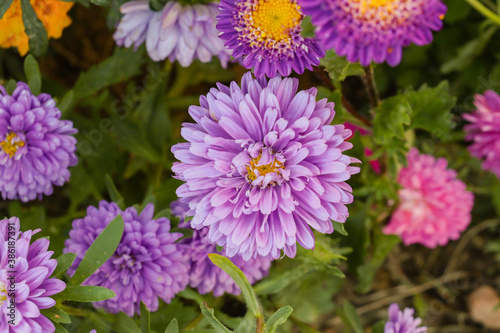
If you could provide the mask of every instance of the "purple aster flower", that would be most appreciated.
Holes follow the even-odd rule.
[[[208,256],[211,253],[217,253],[226,256],[226,250],[217,251],[216,245],[210,243],[206,237],[209,229],[205,227],[200,230],[195,230],[192,237],[182,241],[188,245],[187,252],[190,258],[191,266],[189,274],[189,280],[191,288],[197,288],[200,294],[206,294],[212,291],[215,297],[219,297],[225,293],[229,293],[235,295],[239,295],[241,290],[227,273],[212,263]],[[230,259],[234,264],[240,268],[251,284],[255,283],[268,274],[271,263],[271,260],[266,257],[258,256],[245,262],[240,255],[236,255]],[[185,214],[189,209],[189,205],[176,201],[171,204],[173,214],[181,218],[181,227],[190,228],[189,223],[184,223],[184,218]]]
[[[41,230],[20,232],[20,220],[16,217],[0,220],[0,233],[2,241],[0,248],[0,331],[5,333],[38,332],[55,332],[55,326],[48,318],[41,314],[40,310],[54,306],[56,301],[49,297],[64,290],[66,286],[64,282],[55,278],[50,278],[57,265],[57,261],[51,258],[54,251],[48,251],[49,239],[41,238],[30,244],[32,236]]]
[[[312,23],[317,26],[316,34],[324,43],[326,48],[334,48],[337,54],[344,56],[351,62],[359,61],[362,65],[367,66],[372,60],[377,63],[387,61],[389,65],[395,66],[400,63],[402,55],[402,48],[411,44],[424,45],[431,43],[433,37],[431,32],[440,30],[443,25],[442,20],[447,10],[442,0],[326,0],[322,1],[312,0],[299,0],[305,14],[312,16]]]
[[[341,125],[330,125],[335,115],[334,104],[324,99],[316,102],[316,88],[297,92],[298,80],[293,78],[253,79],[250,72],[243,76],[241,88],[234,82],[228,87],[218,83],[218,89],[213,88],[207,96],[200,97],[200,106],[191,106],[188,111],[196,123],[183,125],[181,133],[188,142],[175,145],[172,150],[178,160],[172,168],[178,178],[186,182],[178,188],[177,193],[182,202],[189,204],[188,216],[194,216],[190,225],[197,230],[208,226],[208,241],[225,247],[228,258],[240,253],[245,261],[260,255],[278,259],[281,251],[293,258],[296,252],[296,242],[308,249],[314,248],[314,238],[311,228],[323,233],[333,233],[332,219],[343,223],[349,214],[345,205],[353,201],[352,188],[344,182],[353,174],[360,171],[348,164],[359,161],[342,153],[353,145],[344,141],[352,133]]]
[[[154,205],[149,203],[139,215],[134,207],[130,207],[123,211],[114,203],[101,201],[98,208],[91,206],[87,207],[87,217],[73,221],[73,228],[70,232],[70,238],[66,240],[64,253],[72,252],[77,254],[75,261],[68,270],[68,274],[73,275],[89,247],[110,221],[118,215],[122,215],[125,225],[124,233],[118,247],[113,256],[107,261],[92,275],[83,283],[87,285],[103,286],[114,291],[116,295],[113,299],[92,303],[97,308],[102,308],[111,313],[125,312],[129,316],[140,312],[140,302],[143,301],[150,311],[156,311],[159,304],[158,297],[169,303],[173,299],[174,295],[185,288],[188,282],[188,267],[187,259],[182,250],[182,246],[175,243],[183,235],[179,233],[170,233],[170,221],[166,218],[153,219]]]
[[[493,172],[496,176],[500,178],[500,96],[493,91],[489,90],[482,95],[476,95],[474,103],[477,109],[471,114],[464,114],[463,118],[472,123],[464,127],[467,134],[466,139],[474,143],[468,148],[472,155],[476,157],[484,160],[482,165],[483,169]]]
[[[243,65],[248,69],[254,68],[254,74],[258,77],[265,75],[272,78],[279,72],[282,76],[289,76],[293,70],[301,75],[305,68],[312,70],[314,66],[319,65],[319,59],[324,57],[325,51],[317,39],[301,37],[301,23],[304,16],[296,0],[222,0],[220,6],[221,14],[217,17],[218,21],[217,28],[222,32],[220,36],[225,42],[226,47],[232,49],[234,58],[243,58]]]
[[[31,94],[29,87],[24,82],[19,82],[12,96],[8,95],[4,87],[0,85],[0,189],[3,199],[19,199],[24,202],[36,199],[41,199],[43,195],[50,195],[53,191],[53,185],[61,186],[70,179],[70,173],[68,167],[76,165],[78,160],[75,154],[76,146],[76,139],[71,135],[77,132],[71,121],[60,121],[61,112],[55,105],[55,101],[47,94],[41,94],[37,97]]]
[[[219,11],[215,3],[189,5],[180,3],[176,1],[168,1],[163,9],[157,12],[150,9],[148,0],[127,2],[119,8],[124,15],[118,25],[114,37],[117,45],[129,47],[134,45],[135,49],[145,42],[148,53],[153,60],[160,61],[168,57],[171,62],[178,60],[182,66],[187,67],[197,58],[204,63],[209,62],[213,56],[219,57],[221,64],[225,67],[230,58],[230,51],[226,50],[223,43],[218,37],[218,32],[215,26],[217,16]]]
[[[427,332],[427,327],[418,327],[423,321],[419,318],[413,318],[414,309],[409,308],[405,308],[404,311],[400,311],[399,307],[396,303],[392,303],[389,308],[389,320],[386,324],[384,328],[384,333],[422,333]]]

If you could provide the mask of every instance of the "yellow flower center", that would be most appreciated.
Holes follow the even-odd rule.
[[[290,31],[298,25],[300,24],[302,17],[300,10],[300,6],[289,0],[260,0],[255,7],[252,13],[253,22],[256,29],[260,29],[261,38],[268,38],[279,41],[290,38]]]
[[[7,290],[5,284],[2,282],[0,282],[0,307],[3,303],[3,302],[7,300]]]
[[[10,132],[6,137],[5,141],[1,142],[0,145],[5,152],[11,159],[16,153],[18,148],[21,147],[25,146],[25,142],[20,140],[16,140],[17,136],[14,132]]]
[[[260,176],[264,176],[269,173],[273,172],[280,173],[279,169],[285,169],[284,165],[275,158],[273,162],[263,165],[258,166],[257,164],[259,163],[261,157],[260,153],[259,156],[255,158],[254,158],[250,161],[250,165],[247,166],[247,172],[248,170],[247,178],[252,181],[256,179],[257,179],[257,175],[255,173],[255,169],[259,171],[258,172]]]

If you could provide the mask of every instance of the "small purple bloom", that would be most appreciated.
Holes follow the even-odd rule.
[[[208,228],[206,227],[200,230],[195,230],[192,237],[182,241],[188,245],[187,252],[190,258],[191,266],[189,274],[189,280],[191,288],[197,288],[200,294],[206,294],[212,291],[216,298],[226,293],[237,295],[241,293],[240,289],[228,274],[211,262],[208,256],[211,253],[217,253],[225,256],[225,250],[217,251],[216,245],[210,243],[206,237],[208,233]],[[234,264],[240,268],[251,284],[255,283],[268,274],[271,264],[271,260],[266,257],[259,256],[252,258],[248,261],[244,261],[240,255],[236,255],[230,259]],[[181,218],[181,223],[179,226],[190,228],[189,224],[183,221],[185,213],[189,210],[189,205],[176,201],[171,204],[173,214]]]
[[[230,58],[230,52],[224,48],[223,42],[218,37],[218,32],[215,26],[217,16],[219,11],[215,3],[189,5],[180,3],[176,1],[168,1],[163,9],[157,12],[150,9],[148,0],[126,2],[120,9],[124,15],[118,25],[114,37],[117,45],[128,47],[132,46],[136,49],[145,42],[148,53],[153,60],[160,61],[168,58],[171,62],[178,60],[182,67],[188,67],[196,58],[204,63],[209,62],[213,56],[219,57],[221,64],[225,67]]]
[[[482,165],[483,169],[491,171],[500,179],[500,96],[493,91],[489,90],[482,95],[476,95],[474,103],[477,109],[472,114],[464,114],[463,118],[472,123],[464,127],[467,134],[466,139],[473,142],[469,149],[470,153],[476,157],[484,160]]]
[[[301,23],[304,17],[296,0],[222,0],[220,6],[221,14],[217,17],[218,21],[217,28],[222,32],[220,36],[225,42],[225,46],[232,50],[235,58],[243,58],[242,64],[248,69],[254,68],[254,73],[256,77],[268,76],[273,78],[278,72],[283,76],[289,76],[293,70],[301,75],[305,68],[312,70],[314,66],[319,65],[319,59],[324,57],[325,51],[317,39],[301,37]]]
[[[10,333],[33,332],[55,332],[55,326],[48,318],[41,314],[40,310],[51,308],[56,302],[50,297],[64,290],[66,286],[64,282],[55,278],[50,278],[57,265],[57,261],[51,258],[54,251],[48,251],[49,239],[41,238],[30,244],[32,236],[41,230],[20,232],[20,220],[16,217],[0,220],[0,236],[2,241],[0,247],[0,332]],[[15,259],[10,258],[9,255],[14,255]],[[10,316],[11,312],[14,316]]]
[[[53,191],[53,185],[61,186],[70,179],[69,167],[76,165],[78,160],[75,154],[76,146],[76,139],[71,135],[77,132],[71,121],[60,120],[61,114],[54,100],[47,94],[41,94],[37,97],[31,94],[29,87],[24,82],[19,82],[12,96],[8,95],[4,87],[0,85],[0,189],[3,199],[19,199],[24,202],[36,199],[41,199],[43,195],[50,195]]]
[[[305,14],[311,16],[313,24],[317,26],[316,33],[327,49],[333,48],[337,54],[347,57],[347,61],[354,62],[358,61],[366,67],[372,61],[379,63],[386,61],[392,66],[398,65],[402,57],[402,49],[412,43],[419,45],[427,45],[433,40],[432,31],[440,31],[443,25],[442,20],[447,10],[442,0],[309,0],[298,0]]]
[[[404,311],[400,311],[399,307],[396,303],[392,303],[389,308],[389,320],[386,324],[384,329],[384,333],[422,333],[427,332],[427,327],[418,327],[423,321],[419,318],[413,318],[414,309],[409,308],[405,308]]]
[[[87,216],[73,221],[73,228],[70,232],[70,238],[65,241],[64,253],[72,252],[77,254],[75,261],[68,270],[68,274],[73,275],[89,247],[106,226],[118,215],[122,215],[125,225],[124,233],[118,247],[113,256],[107,261],[92,275],[83,284],[92,285],[105,287],[114,291],[116,295],[113,299],[92,303],[97,308],[102,308],[111,313],[125,312],[129,316],[140,312],[140,304],[142,300],[150,311],[156,311],[159,304],[158,297],[169,303],[177,293],[185,288],[188,282],[188,261],[182,250],[182,245],[174,243],[183,235],[179,233],[170,233],[170,221],[166,218],[153,219],[154,209],[153,204],[148,204],[139,215],[134,207],[129,207],[122,212],[116,204],[101,201],[98,208],[91,206],[87,207]]]
[[[189,204],[188,216],[194,216],[190,225],[197,230],[208,226],[208,241],[225,247],[228,258],[238,254],[245,260],[259,256],[269,256],[273,259],[279,258],[281,250],[290,257],[295,257],[297,243],[308,249],[314,248],[315,242],[311,228],[323,233],[333,233],[332,220],[344,222],[349,213],[346,207],[353,199],[351,187],[344,182],[360,169],[348,165],[359,161],[342,153],[353,145],[345,141],[352,133],[341,125],[330,125],[335,115],[334,104],[324,99],[316,102],[317,89],[313,88],[297,93],[298,80],[293,78],[253,79],[250,72],[243,76],[241,88],[233,81],[229,87],[217,83],[218,89],[212,88],[208,95],[199,97],[201,106],[190,106],[189,112],[196,124],[184,123],[180,134],[189,142],[173,145],[172,150],[178,160],[172,168],[178,178],[186,182],[176,190],[181,201]]]

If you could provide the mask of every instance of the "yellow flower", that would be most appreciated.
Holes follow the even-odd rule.
[[[71,24],[71,18],[66,14],[74,4],[73,2],[67,2],[52,0],[29,0],[35,12],[47,31],[48,38],[60,38],[62,34],[63,29]],[[17,47],[20,54],[24,56],[28,52],[29,46],[29,39],[24,30],[24,25],[22,19],[21,0],[14,0],[11,6],[0,21],[0,47],[4,48]]]

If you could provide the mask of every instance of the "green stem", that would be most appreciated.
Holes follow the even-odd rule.
[[[492,11],[490,10],[478,0],[464,0],[466,1],[484,16],[494,22],[495,24],[500,25],[500,16],[496,14]]]
[[[376,86],[373,73],[373,69],[371,65],[367,65],[369,66],[364,66],[366,87],[370,100],[371,105],[373,109],[376,109],[380,103],[380,100]]]

